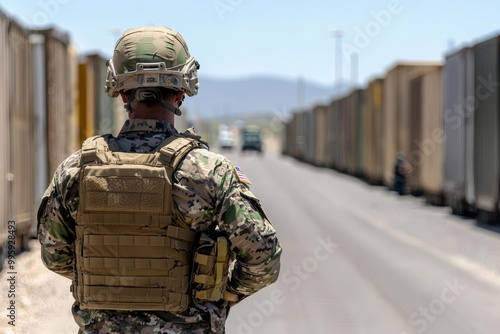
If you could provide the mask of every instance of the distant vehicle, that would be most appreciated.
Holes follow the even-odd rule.
[[[262,137],[260,129],[256,127],[252,127],[248,126],[242,129],[242,144],[241,151],[253,150],[258,152],[261,153],[263,152],[262,141]]]
[[[234,148],[235,144],[235,138],[232,132],[228,130],[224,130],[219,132],[218,140],[218,144],[221,149],[226,150],[230,150]]]

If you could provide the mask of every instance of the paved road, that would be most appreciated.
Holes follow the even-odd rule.
[[[228,324],[228,333],[287,333],[396,334],[427,333],[431,334],[500,333],[500,235],[477,227],[472,220],[466,220],[450,215],[448,209],[428,206],[421,199],[408,196],[400,197],[382,187],[375,187],[328,169],[314,167],[286,158],[269,155],[262,157],[251,154],[235,154],[227,154],[235,164],[240,165],[253,183],[252,190],[259,197],[278,232],[284,248],[282,270],[278,282],[233,309]]]

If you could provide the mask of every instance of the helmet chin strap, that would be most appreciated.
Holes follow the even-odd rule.
[[[164,107],[174,113],[175,115],[180,116],[181,116],[182,113],[180,109],[175,107],[175,106],[171,104],[166,102],[163,99],[159,101]]]

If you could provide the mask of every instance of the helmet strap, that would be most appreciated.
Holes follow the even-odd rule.
[[[175,115],[180,116],[182,113],[180,109],[178,108],[177,108],[171,104],[166,102],[163,99],[159,101],[164,107],[174,113]]]

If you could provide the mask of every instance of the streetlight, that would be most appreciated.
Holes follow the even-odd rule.
[[[345,33],[341,30],[333,30],[330,34],[330,36],[336,40],[335,45],[336,49],[335,64],[335,73],[336,83],[337,89],[340,89],[342,77],[342,42],[341,40],[344,34]]]

